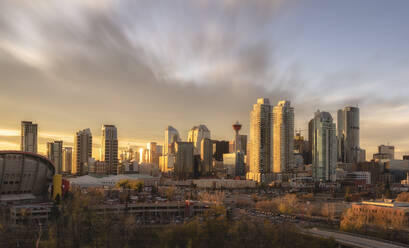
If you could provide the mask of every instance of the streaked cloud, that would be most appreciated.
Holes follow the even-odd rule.
[[[357,105],[361,107],[362,143],[372,153],[376,144],[388,139],[404,153],[407,138],[399,139],[394,134],[406,131],[404,124],[409,122],[409,101],[407,97],[407,66],[401,66],[405,60],[405,52],[395,55],[394,50],[379,44],[375,54],[356,45],[365,44],[380,32],[389,32],[386,45],[401,37],[401,33],[381,26],[363,27],[367,38],[355,36],[354,22],[346,28],[344,23],[335,23],[335,18],[324,14],[346,10],[334,3],[268,0],[232,0],[118,1],[107,0],[93,1],[19,1],[5,0],[0,2],[0,94],[0,112],[4,118],[0,124],[1,129],[17,129],[21,120],[33,120],[40,124],[40,135],[43,140],[62,139],[69,144],[73,142],[73,135],[77,130],[90,127],[98,147],[101,124],[117,124],[121,144],[143,144],[150,140],[162,142],[165,125],[172,124],[186,137],[189,128],[200,123],[207,124],[215,138],[228,139],[232,137],[231,123],[238,120],[244,124],[243,132],[247,132],[249,112],[257,97],[269,97],[274,102],[283,99],[291,99],[296,109],[296,126],[303,130],[316,109],[335,111],[345,105]],[[393,132],[376,133],[375,121],[384,121]],[[370,9],[375,15],[365,17],[376,24],[376,10]],[[351,3],[343,3],[348,7],[356,11],[361,7]],[[402,22],[398,13],[391,21]],[[1,137],[11,136],[0,132]],[[355,15],[345,22],[355,20]],[[401,51],[408,50],[400,44]],[[326,23],[331,23],[331,29],[327,28]],[[398,1],[397,5],[406,3]],[[339,34],[336,38],[332,32]]]

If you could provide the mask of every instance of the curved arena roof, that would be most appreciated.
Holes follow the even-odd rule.
[[[29,152],[15,151],[0,151],[0,195],[2,196],[12,195],[31,194],[37,197],[48,194],[48,187],[52,180],[55,171],[55,167],[52,161],[41,155]]]

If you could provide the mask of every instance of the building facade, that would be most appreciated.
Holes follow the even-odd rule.
[[[209,129],[204,125],[194,126],[189,132],[188,137],[188,142],[193,142],[194,146],[194,155],[200,155],[201,153],[201,141],[205,138],[210,139],[211,137],[211,135]]]
[[[168,126],[165,131],[165,138],[163,150],[163,155],[172,154],[174,154],[174,143],[180,141],[181,141],[180,138],[179,132],[174,128],[172,126]]]
[[[395,149],[394,146],[386,145],[382,145],[378,146],[378,153],[373,155],[373,158],[376,160],[394,160],[395,158],[394,153]]]
[[[249,158],[249,170],[246,176],[247,179],[259,182],[267,182],[271,180],[273,169],[272,165],[273,159],[273,118],[272,107],[269,102],[269,99],[265,98],[259,98],[256,104],[253,105],[253,109],[250,114],[250,127]]]
[[[290,101],[280,101],[277,106],[274,107],[273,112],[273,152],[274,157],[273,162],[273,168],[274,173],[282,173],[287,172],[294,167],[294,109],[291,105]]]
[[[181,179],[193,177],[194,173],[194,144],[191,142],[176,142],[175,147],[176,152],[174,168],[174,173],[177,178],[181,178]]]
[[[207,138],[203,138],[201,142],[201,156],[200,154],[201,160],[201,165],[199,170],[199,174],[203,176],[208,175],[210,175],[212,171],[213,153],[213,141]]]
[[[360,127],[359,108],[355,107],[345,107],[345,108],[338,110],[337,119],[338,125],[337,129],[338,137],[338,160],[345,163],[358,163],[360,154]]]
[[[149,142],[147,145],[147,149],[149,152],[149,154],[148,163],[155,164],[155,165],[159,166],[159,158],[160,154],[158,150],[158,147],[156,142]]]
[[[21,151],[26,152],[38,153],[37,152],[37,139],[38,125],[33,123],[29,121],[22,121],[21,124]]]
[[[107,174],[118,174],[118,147],[117,128],[113,125],[104,125],[103,124],[102,129],[101,155],[100,160],[105,162],[107,166]]]
[[[92,158],[92,135],[90,129],[83,129],[85,130],[78,131],[75,136],[74,141],[74,158],[71,174],[83,175],[88,173],[86,166],[86,163],[87,165],[89,159]]]
[[[370,227],[385,229],[407,229],[409,226],[409,203],[397,202],[385,200],[384,202],[379,201],[375,202],[369,201],[363,201],[359,203],[353,203],[351,207],[352,214],[358,219],[364,217],[366,222],[364,224]]]
[[[311,164],[312,162],[312,153],[311,148],[312,146],[309,141],[304,140],[304,138],[299,131],[295,134],[294,141],[294,152],[302,155],[303,163],[304,164]],[[296,163],[295,163],[296,165],[298,164]]]
[[[226,141],[213,140],[213,149],[214,153],[213,154],[214,160],[219,161],[223,161],[223,154],[228,153],[229,153],[229,143],[230,142]]]
[[[73,152],[72,147],[63,147],[62,156],[62,171],[66,173],[71,173],[72,167],[72,162]]]
[[[47,157],[54,163],[55,167],[55,174],[61,174],[63,171],[63,141],[56,141],[52,142],[48,142],[47,145]]]
[[[48,199],[50,185],[52,184],[52,181],[55,171],[54,163],[47,158],[34,153],[18,151],[0,151],[0,176],[1,180],[0,195],[0,202],[4,202],[28,199],[34,199],[36,198],[44,200]]]
[[[100,161],[92,158],[88,161],[87,166],[88,164],[88,173],[92,175],[104,175],[108,174],[108,170],[109,168],[106,162]]]
[[[315,114],[313,125],[313,130],[314,130],[312,138],[313,143],[312,150],[312,161],[313,179],[316,181],[335,181],[335,171],[337,163],[337,150],[336,127],[330,113],[317,111]]]

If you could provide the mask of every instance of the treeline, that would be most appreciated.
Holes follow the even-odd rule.
[[[62,200],[61,204],[53,209],[52,217],[47,227],[39,228],[38,224],[28,221],[18,226],[0,225],[0,247],[31,247],[58,248],[84,247],[91,248],[104,247],[108,248],[113,247],[127,248],[134,247],[176,247],[180,248],[189,247],[246,247],[250,248],[255,247],[337,247],[335,241],[315,238],[298,233],[296,229],[284,224],[278,225],[267,223],[258,223],[248,219],[232,222],[227,219],[223,207],[217,207],[203,216],[183,225],[174,225],[158,228],[149,228],[138,225],[131,214],[115,214],[97,215],[90,206],[100,203],[101,197],[97,193],[84,195],[77,191],[69,197]]]
[[[335,203],[319,202],[310,202],[306,200],[310,199],[305,196],[298,197],[294,194],[288,194],[284,196],[277,197],[271,200],[262,200],[257,202],[254,207],[259,210],[263,211],[276,213],[283,214],[300,214],[310,216],[316,216],[325,217],[331,219],[337,217],[336,205]]]

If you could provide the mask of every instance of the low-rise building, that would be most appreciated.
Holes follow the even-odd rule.
[[[103,177],[96,177],[89,175],[82,176],[73,178],[66,179],[70,182],[70,186],[75,187],[85,188],[92,187],[115,187],[116,183],[122,180],[139,180],[143,182],[145,186],[154,186],[158,185],[159,181],[159,177],[153,177],[148,175],[140,174],[124,174],[120,175],[111,175]]]
[[[9,209],[10,216],[9,216],[11,224],[23,224],[28,222],[30,223],[41,224],[45,223],[49,220],[51,213],[52,203],[42,203],[40,204],[34,204],[14,205],[10,206]]]
[[[365,216],[366,225],[386,225],[387,228],[409,228],[409,203],[400,202],[396,202],[392,200],[386,200],[384,201],[364,201],[357,203],[352,204],[351,208],[353,213],[358,216]]]
[[[254,188],[256,187],[256,183],[255,181],[247,180],[243,180],[223,179],[196,179],[198,180],[193,180],[192,183],[198,188],[219,189],[223,188],[230,189],[239,189],[250,188]]]

